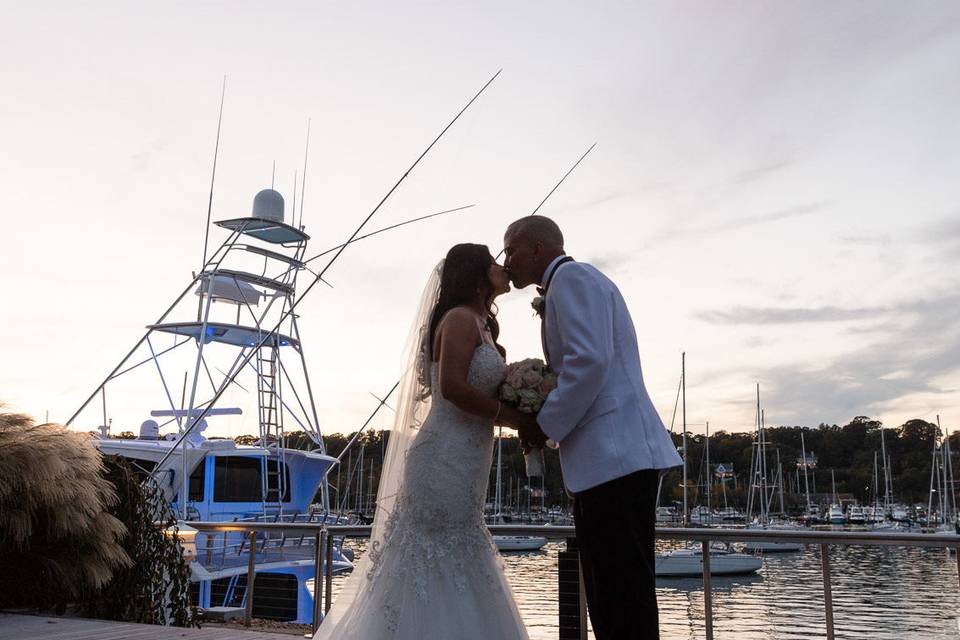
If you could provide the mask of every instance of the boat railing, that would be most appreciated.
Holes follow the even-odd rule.
[[[662,527],[656,530],[657,540],[700,542],[702,552],[705,638],[713,639],[713,616],[710,562],[712,543],[760,542],[809,544],[818,547],[821,565],[825,634],[828,640],[835,639],[830,556],[830,548],[834,546],[937,547],[957,551],[958,585],[960,587],[960,534],[899,532],[841,531],[766,529],[680,528]],[[313,629],[317,629],[332,602],[333,552],[336,539],[370,537],[370,525],[337,525],[289,522],[263,523],[231,522],[188,522],[190,526],[203,533],[242,532],[256,546],[257,534],[282,534],[312,537],[316,575],[321,576],[315,583]],[[559,638],[587,638],[586,606],[573,526],[487,525],[491,534],[536,536],[566,541],[566,550],[559,553],[558,560],[559,612]],[[256,557],[248,552],[247,585],[253,585]],[[245,624],[249,625],[252,608],[252,592],[246,599]]]

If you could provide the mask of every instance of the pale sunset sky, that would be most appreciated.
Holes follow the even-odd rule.
[[[910,418],[941,419],[948,429],[960,422],[960,117],[960,4],[953,2],[728,2],[337,3],[279,2],[5,2],[0,31],[0,179],[3,223],[0,400],[11,409],[64,422],[188,281],[200,262],[222,77],[228,76],[213,219],[247,216],[254,193],[269,186],[275,160],[278,190],[291,202],[294,171],[301,172],[307,118],[313,119],[304,214],[312,254],[343,241],[443,126],[498,68],[504,71],[371,221],[370,229],[473,202],[474,208],[351,246],[300,307],[302,331],[323,432],[355,431],[399,374],[402,345],[428,271],[455,242],[473,241],[499,252],[505,225],[530,211],[591,142],[598,146],[541,210],[564,228],[569,253],[604,270],[622,289],[636,324],[647,388],[668,425],[679,381],[681,352],[687,351],[687,409],[691,430],[748,430],[754,421],[754,384],[760,383],[768,424],[844,423],[858,414],[895,426]],[[511,359],[541,355],[531,288],[499,299],[502,339]],[[155,401],[133,393],[109,398],[114,430],[136,429]],[[254,414],[235,422],[212,421],[211,436],[256,432]],[[99,407],[74,426],[85,431],[99,424]],[[392,418],[386,411],[373,426],[387,428]]]

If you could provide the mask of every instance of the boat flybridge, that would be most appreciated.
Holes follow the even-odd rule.
[[[205,252],[202,268],[68,421],[68,425],[99,420],[102,437],[95,442],[103,453],[127,458],[148,482],[153,482],[180,520],[231,522],[331,522],[327,473],[339,461],[325,453],[297,316],[297,275],[306,268],[305,253],[309,238],[302,227],[284,223],[284,197],[268,188],[256,194],[251,215],[215,222],[228,236],[208,258]],[[312,620],[315,549],[313,537],[257,534],[253,616],[306,623]],[[249,540],[240,532],[197,534],[198,558],[191,564],[195,603],[202,607],[245,605]],[[143,421],[137,439],[109,438],[110,423]],[[207,429],[225,434],[256,433],[250,444],[241,445],[228,438],[206,437]],[[338,547],[334,552],[333,572],[348,571],[353,567]],[[145,408],[157,407],[145,421]],[[311,506],[319,495],[319,509]]]

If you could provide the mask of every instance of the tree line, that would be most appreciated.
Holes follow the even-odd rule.
[[[874,502],[874,456],[876,451],[879,470],[879,495],[883,497],[883,463],[881,451],[881,429],[889,462],[894,500],[908,504],[926,502],[929,495],[933,447],[944,436],[937,424],[914,418],[895,428],[885,428],[881,421],[858,415],[843,426],[822,423],[816,427],[796,426],[766,427],[768,482],[776,482],[778,453],[782,471],[785,501],[792,505],[801,504],[806,485],[817,502],[828,501],[833,492],[831,473],[835,479],[837,495],[866,504]],[[728,505],[741,508],[745,505],[756,434],[716,430],[709,437],[710,471],[705,467],[706,435],[688,433],[688,497],[691,505],[704,502],[709,477],[713,506],[723,506],[724,492]],[[344,458],[340,469],[330,472],[333,504],[345,501],[349,509],[358,504],[372,507],[389,436],[389,429],[363,433]],[[511,488],[514,502],[523,506],[530,488],[519,440],[511,435],[503,437],[501,470],[504,502]],[[549,448],[545,452],[545,474],[543,485],[546,506],[564,506],[569,503],[563,485],[558,452]],[[664,474],[660,502],[665,505],[682,499],[682,469],[677,467]],[[328,455],[339,456],[356,432],[323,435],[324,446]],[[285,446],[301,449],[315,449],[315,444],[304,432],[292,432],[285,436]],[[801,455],[801,433],[808,456],[816,456],[816,466],[809,469],[806,484],[797,467]],[[492,500],[496,478],[496,447],[491,468],[489,494]],[[960,455],[960,431],[949,436],[951,451]],[[258,436],[243,435],[233,439],[239,444],[255,444]],[[722,480],[717,475],[718,463],[733,474]],[[674,431],[671,436],[679,451],[682,445],[682,434]],[[532,489],[540,489],[539,482],[534,482]],[[133,437],[133,433],[125,433],[119,437]],[[960,458],[954,467],[960,470]]]

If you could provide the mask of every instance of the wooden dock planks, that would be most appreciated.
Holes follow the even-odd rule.
[[[290,640],[299,636],[289,634],[252,631],[230,627],[181,628],[77,618],[62,618],[0,613],[0,640]]]

